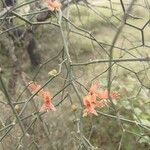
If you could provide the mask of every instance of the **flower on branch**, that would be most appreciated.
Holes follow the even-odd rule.
[[[43,92],[44,102],[45,103],[41,106],[40,111],[41,112],[47,111],[49,109],[53,111],[56,111],[56,109],[54,105],[52,103],[52,97],[49,92],[45,91],[47,92]]]
[[[97,116],[98,115],[95,109],[96,105],[95,104],[96,100],[95,97],[96,99],[95,95],[93,98],[93,96],[89,94],[86,96],[85,97],[83,100],[84,106],[86,107],[83,112],[83,116],[86,116],[91,113],[92,114],[96,115]]]
[[[44,103],[41,107],[39,111],[42,112],[49,110],[49,109],[53,111],[56,111],[56,109],[54,105],[52,103],[52,97],[50,93],[51,92],[46,91],[43,89],[41,89],[41,85],[37,84],[37,83],[32,81],[32,82],[29,83],[29,87],[28,87],[31,92],[37,92],[39,89],[40,91],[38,93],[38,96],[42,96],[44,100]]]
[[[39,91],[38,94],[41,95],[43,93],[43,89],[41,89],[41,85],[37,84],[36,82],[33,82],[33,81],[29,82],[29,85],[28,88],[32,94],[32,92],[36,92]],[[40,91],[39,90],[40,90]]]
[[[92,96],[92,94],[96,94],[97,93],[97,89],[98,89],[100,85],[99,82],[95,82],[94,85],[93,83],[89,91],[89,92]]]
[[[92,85],[88,93],[84,98],[83,101],[83,105],[84,103],[85,108],[83,112],[83,117],[88,115],[89,114],[93,114],[97,116],[98,115],[95,109],[95,108],[100,107],[102,107],[107,106],[109,101],[108,102],[109,98],[108,91],[106,90],[102,91],[98,91],[99,86],[100,86],[98,82],[97,82],[93,84]],[[118,97],[118,93],[114,92],[109,96],[113,99],[117,99]]]
[[[48,8],[52,11],[56,10],[56,11],[60,10],[61,6],[61,3],[58,2],[54,0],[44,0],[47,5]]]

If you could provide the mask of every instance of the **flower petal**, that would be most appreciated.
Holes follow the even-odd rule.
[[[47,5],[47,6],[51,11],[58,10],[61,8],[61,3],[60,3],[56,1],[48,0],[44,0],[44,1]]]
[[[57,111],[56,110],[55,106],[51,103],[48,105],[44,103],[41,107],[39,111],[40,112],[44,112],[50,109],[53,111]]]
[[[92,85],[89,91],[90,91],[90,94],[96,93],[99,86],[100,86],[98,81],[93,84]]]

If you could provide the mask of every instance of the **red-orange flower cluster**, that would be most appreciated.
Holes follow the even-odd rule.
[[[57,10],[58,11],[61,7],[61,3],[58,2],[54,0],[44,0],[47,5],[48,8],[52,11]]]
[[[46,90],[41,89],[41,86],[35,82],[30,82],[29,87],[28,87],[31,92],[38,92],[38,95],[42,96],[44,100],[44,103],[41,107],[39,111],[42,112],[46,111],[50,109],[53,111],[56,111],[56,109],[54,105],[52,103],[52,97],[49,91],[44,91]]]
[[[83,112],[83,116],[86,116],[91,113],[97,116],[98,115],[95,109],[97,107],[102,107],[108,105],[108,98],[109,100],[108,92],[107,90],[103,91],[97,91],[97,90],[99,87],[99,83],[97,82],[93,84],[92,85],[88,93],[84,98],[83,101],[83,105],[84,103],[85,108]],[[112,99],[116,99],[118,97],[118,93],[114,92],[110,95]]]

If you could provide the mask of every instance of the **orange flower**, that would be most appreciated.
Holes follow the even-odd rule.
[[[31,92],[35,92],[40,89],[40,85],[39,85],[35,82],[31,81],[30,83],[29,81],[29,86],[28,87]]]
[[[97,116],[98,115],[95,109],[96,104],[95,106],[94,102],[95,104],[95,99],[92,99],[92,95],[88,95],[84,98],[83,102],[86,108],[85,108],[83,112],[83,116],[86,116],[91,113]]]
[[[96,82],[93,84],[92,85],[89,91],[90,94],[94,94],[95,93],[96,95],[98,87],[100,86],[98,82]]]
[[[85,98],[83,99],[83,103],[86,108],[85,108],[83,112],[83,116],[86,116],[91,113],[97,116],[98,115],[95,109],[95,107],[98,107],[99,105],[98,101],[97,100],[97,88],[99,87],[99,83],[97,81],[94,85],[93,83],[89,91],[89,92]]]
[[[98,115],[95,109],[97,107],[103,107],[104,105],[104,101],[103,104],[101,100],[100,102],[96,100],[98,99],[97,98],[96,94],[89,94],[89,92],[87,96],[85,96],[84,100],[83,98],[83,103],[86,108],[85,109],[83,112],[83,116],[86,116],[91,113],[97,116]]]
[[[83,105],[84,103],[85,108],[83,112],[83,116],[86,116],[91,113],[91,114],[98,115],[95,109],[96,107],[100,107],[107,106],[108,104],[108,92],[107,90],[98,92],[97,90],[99,86],[99,83],[97,82],[93,84],[92,85],[88,93],[84,98],[83,101]],[[113,99],[116,99],[118,97],[118,93],[113,92],[111,95],[112,100]]]
[[[30,83],[29,81],[29,85],[28,88],[30,91],[31,92],[37,92],[41,87],[41,85],[40,85],[35,82],[31,81]],[[38,94],[42,94],[43,93],[43,89],[41,89],[38,93]]]
[[[43,112],[49,109],[53,110],[51,111],[56,111],[56,109],[54,105],[53,105],[51,100],[52,98],[49,92],[45,91],[47,92],[43,92],[44,102],[44,103],[40,109],[40,112]]]
[[[48,8],[52,11],[57,10],[58,11],[61,7],[61,3],[57,2],[58,1],[49,0],[45,0],[46,3]]]
[[[52,97],[48,91],[44,91],[42,88],[38,94],[44,98],[44,103],[40,109],[40,112],[43,112],[49,109],[53,110],[51,111],[56,111],[56,109],[54,105],[52,103]],[[42,87],[40,85],[35,82],[30,82],[29,85],[29,87],[28,87],[31,92],[36,92]]]

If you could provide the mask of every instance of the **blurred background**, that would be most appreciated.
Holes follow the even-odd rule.
[[[150,60],[150,0],[65,0],[59,1],[62,5],[60,10],[51,11],[45,1],[39,0],[1,0],[0,3],[0,150],[14,150],[18,149],[41,150],[92,150],[96,149],[101,150],[149,150],[150,146]],[[99,90],[105,90],[116,91],[119,95],[119,99],[102,108],[97,108],[98,116],[90,115],[84,118],[82,113],[84,108],[83,100],[90,88],[92,83],[99,81],[100,85]],[[30,81],[36,82],[42,86],[46,90],[50,92],[53,97],[52,102],[58,108],[56,112],[50,111],[42,113],[39,110],[43,103],[43,99],[29,90],[28,85]]]

